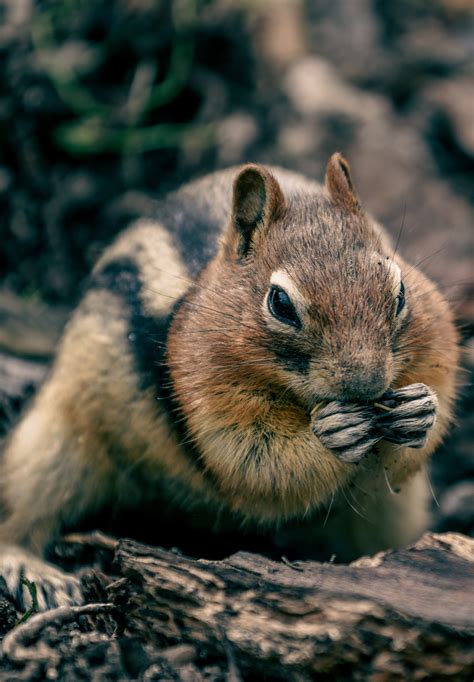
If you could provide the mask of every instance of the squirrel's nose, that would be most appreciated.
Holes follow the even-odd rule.
[[[384,364],[367,361],[355,361],[342,367],[341,366],[340,381],[340,389],[345,401],[359,400],[374,400],[381,396],[386,390],[390,383],[389,372]]]
[[[341,393],[344,397],[344,401],[365,401],[374,400],[381,396],[386,390],[389,387],[383,377],[372,377],[363,379],[358,377],[356,380],[343,380],[341,388]]]
[[[369,353],[354,354],[348,360],[347,356],[341,361],[334,352],[331,358],[320,364],[316,364],[311,368],[310,377],[311,387],[315,395],[321,398],[346,402],[357,402],[372,401],[383,395],[393,381],[393,361],[391,355],[384,353],[370,355]]]

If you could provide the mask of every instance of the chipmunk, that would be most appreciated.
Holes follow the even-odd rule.
[[[328,162],[324,186],[290,171],[253,165],[216,172],[181,188],[158,202],[155,219],[140,219],[117,238],[96,264],[83,300],[67,325],[50,375],[9,438],[0,461],[0,571],[17,597],[22,575],[36,583],[41,607],[81,599],[79,581],[44,561],[44,552],[65,526],[69,528],[95,510],[124,508],[178,508],[191,515],[205,511],[206,522],[217,524],[222,513],[236,525],[281,529],[288,520],[306,518],[308,542],[324,540],[328,558],[334,550],[344,560],[409,542],[421,534],[427,522],[424,465],[445,434],[452,417],[458,361],[458,338],[449,306],[433,284],[396,252],[383,228],[361,208],[346,159],[335,153]],[[313,521],[315,509],[325,509],[326,523]]]

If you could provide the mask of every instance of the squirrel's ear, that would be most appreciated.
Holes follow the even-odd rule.
[[[359,211],[361,207],[351,176],[349,163],[346,160],[340,153],[334,153],[331,157],[327,165],[325,182],[326,188],[331,198],[335,203],[349,211],[354,213]]]
[[[256,236],[261,229],[266,227],[278,214],[285,204],[285,200],[279,184],[272,174],[265,168],[259,165],[249,164],[242,169],[234,181],[233,193],[232,221],[239,237],[238,248],[238,254],[241,258],[247,254]]]

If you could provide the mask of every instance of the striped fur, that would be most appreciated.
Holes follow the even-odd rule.
[[[41,553],[62,527],[77,524],[83,516],[101,508],[176,506],[193,515],[200,508],[215,518],[222,513],[237,527],[246,523],[282,528],[288,520],[307,518],[307,542],[325,544],[328,553],[336,549],[342,558],[409,541],[421,531],[426,519],[421,469],[449,426],[456,389],[457,337],[449,307],[431,282],[394,253],[384,230],[362,211],[344,161],[337,154],[329,163],[325,187],[286,170],[249,167],[231,187],[239,169],[222,171],[187,185],[157,204],[156,218],[139,221],[118,237],[95,266],[85,297],[67,327],[52,372],[7,444],[0,466],[0,497],[5,511],[0,540]],[[378,442],[357,466],[336,456],[320,442],[311,429],[312,414],[320,401],[371,402],[389,388],[420,382],[429,385],[439,398],[438,418],[423,448],[416,450]],[[304,327],[298,333],[271,317],[264,301],[272,281],[292,292]],[[402,317],[394,315],[401,276],[406,285],[407,305]],[[332,508],[326,524],[312,520],[318,508]],[[331,417],[339,429],[344,416]],[[352,509],[366,509],[359,518]]]

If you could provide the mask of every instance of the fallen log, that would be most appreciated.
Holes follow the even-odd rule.
[[[423,679],[451,676],[455,679],[472,679],[474,619],[474,540],[453,533],[443,535],[429,534],[410,549],[386,552],[346,566],[313,562],[278,563],[257,555],[240,553],[220,562],[196,561],[129,541],[120,542],[116,551],[115,566],[126,582],[116,583],[109,588],[110,599],[118,603],[126,599],[124,613],[126,630],[159,646],[185,642],[197,645],[202,656],[225,658],[227,649],[231,650],[237,666],[244,678],[297,679],[306,680],[323,678],[360,680]]]
[[[95,534],[73,537],[69,543],[68,556],[87,557],[109,572],[107,576],[89,568],[82,579],[92,601],[89,606],[37,614],[5,635],[0,662],[0,680],[57,679],[229,680],[356,680],[378,682],[397,680],[473,680],[474,664],[474,540],[456,533],[428,534],[408,549],[385,552],[347,565],[312,562],[274,562],[258,554],[239,553],[221,561],[195,560],[170,551],[127,540],[118,541]]]

